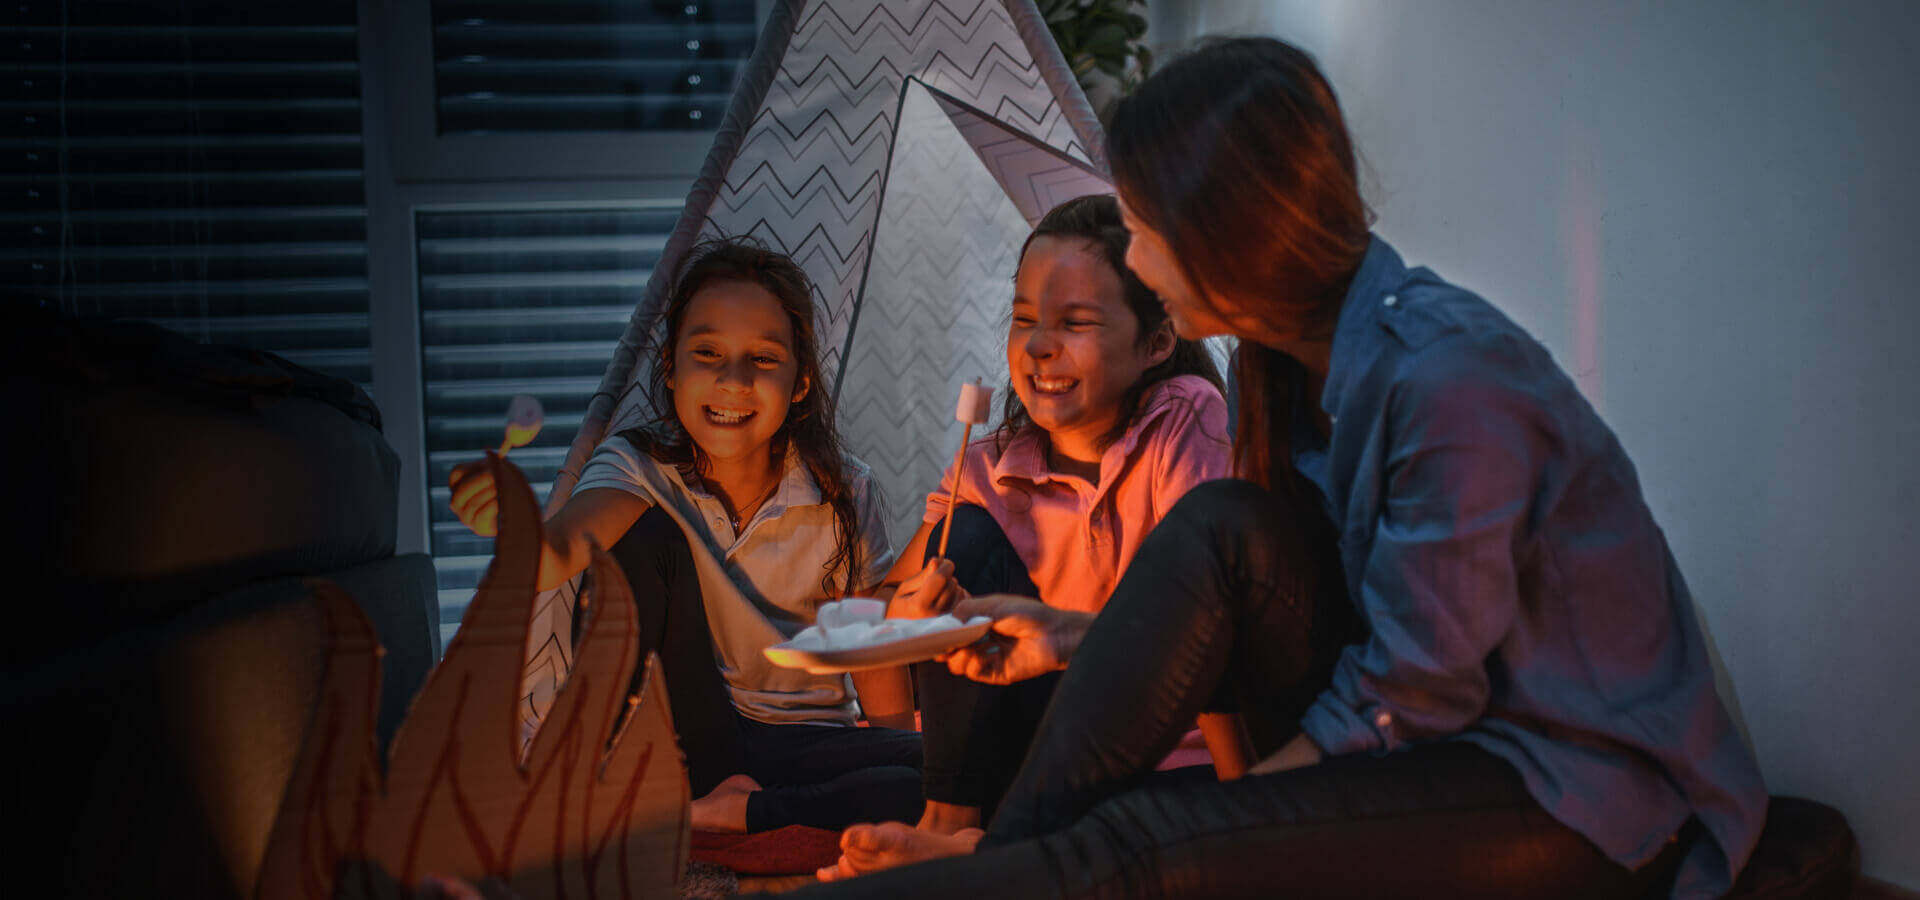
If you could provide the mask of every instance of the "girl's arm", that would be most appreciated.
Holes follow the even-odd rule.
[[[557,513],[546,522],[537,590],[545,591],[555,587],[587,568],[594,545],[604,549],[612,547],[652,505],[647,500],[626,491],[614,488],[593,488],[572,495]]]
[[[917,731],[914,719],[914,700],[908,671],[903,665],[884,669],[853,673],[854,684],[860,698],[863,711],[874,726]],[[951,579],[952,566],[944,561],[930,561],[924,565],[916,565],[923,559],[932,525],[923,523],[882,581],[869,595],[889,602],[888,616],[900,615],[893,602],[899,595],[904,582],[912,581],[916,587],[909,590],[903,600],[910,603],[922,585],[933,579],[937,585],[949,584],[957,591],[957,584]]]
[[[552,518],[544,523],[537,587],[541,592],[557,586],[587,568],[592,542],[603,548],[611,547],[652,504],[638,496],[618,489],[598,488],[575,493]],[[497,532],[498,505],[493,474],[485,459],[457,466],[450,475],[452,494],[450,506],[463,523],[480,536],[494,536]]]
[[[912,692],[907,670],[903,665],[890,668],[853,672],[853,679],[863,713],[873,726],[912,731],[916,730]]]

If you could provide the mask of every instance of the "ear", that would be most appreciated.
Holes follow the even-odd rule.
[[[798,383],[790,401],[792,403],[799,403],[808,395],[811,386],[810,379],[807,375],[803,374],[799,376]]]
[[[1148,368],[1160,365],[1172,355],[1177,345],[1178,337],[1170,318],[1161,322],[1148,339]]]

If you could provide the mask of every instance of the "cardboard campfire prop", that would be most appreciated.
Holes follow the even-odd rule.
[[[568,678],[522,760],[517,705],[524,643],[535,593],[541,538],[540,510],[520,469],[495,456],[491,462],[501,508],[495,558],[452,642],[397,731],[383,772],[374,732],[382,651],[354,601],[334,586],[315,589],[330,635],[324,690],[278,815],[257,885],[259,898],[411,897],[424,876],[500,880],[524,898],[654,898],[674,896],[688,856],[688,783],[654,656],[649,655],[647,676],[636,700],[626,695],[638,645],[632,597],[618,565],[597,547],[593,555],[590,617]]]

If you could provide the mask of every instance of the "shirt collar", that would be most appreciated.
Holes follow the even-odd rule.
[[[1357,363],[1369,344],[1367,338],[1381,314],[1381,298],[1395,290],[1406,279],[1406,268],[1401,256],[1385,241],[1376,235],[1370,235],[1368,248],[1344,298],[1334,333],[1327,375],[1321,399],[1321,408],[1331,415],[1336,413],[1359,370]]]
[[[1014,435],[991,470],[991,480],[997,484],[1012,479],[1022,479],[1036,484],[1055,479],[1046,457],[1044,431],[1030,422]],[[1101,481],[1105,481],[1110,473],[1119,471],[1119,462],[1133,453],[1148,425],[1169,411],[1168,393],[1173,390],[1172,379],[1167,379],[1151,387],[1140,401],[1142,409],[1123,434],[1103,451],[1101,459]],[[1176,376],[1176,378],[1193,378],[1197,376]]]
[[[822,503],[822,496],[817,482],[794,448],[790,445],[784,456],[785,470],[781,484],[770,501],[779,503],[782,508],[816,505]]]
[[[1045,459],[1043,430],[1029,421],[1013,435],[993,467],[991,475],[993,483],[1001,483],[1010,479],[1019,479],[1037,483],[1050,479],[1050,471]]]
[[[767,515],[777,515],[789,508],[816,505],[823,502],[819,486],[808,467],[803,464],[799,455],[790,444],[783,454],[783,473],[780,483],[760,509]],[[716,500],[700,478],[682,479],[682,484],[691,495],[704,500]],[[675,479],[681,477],[677,469],[673,471]],[[762,514],[756,514],[755,519],[761,518]]]

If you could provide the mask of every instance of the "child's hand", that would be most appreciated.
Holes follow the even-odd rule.
[[[889,602],[887,616],[895,618],[930,618],[948,612],[968,595],[953,576],[954,566],[950,561],[938,558],[929,559],[925,567],[901,583]]]
[[[450,506],[460,520],[476,534],[485,537],[494,537],[497,533],[498,506],[495,481],[489,464],[490,459],[481,459],[455,467],[450,474],[449,482],[452,492]]]

